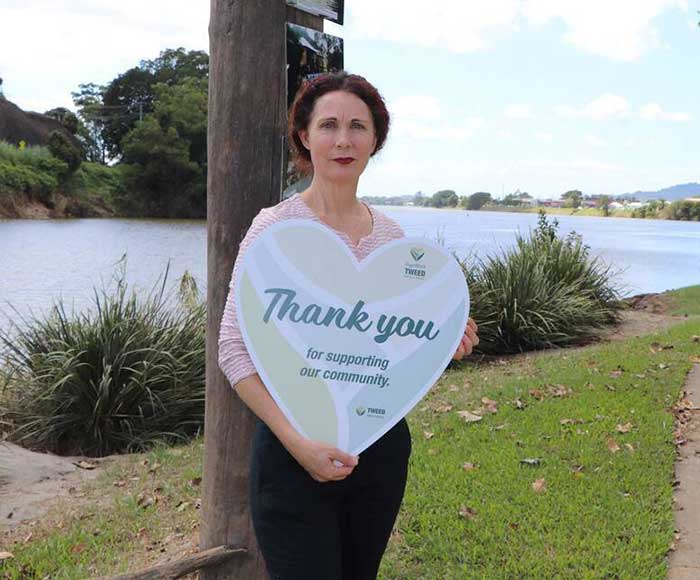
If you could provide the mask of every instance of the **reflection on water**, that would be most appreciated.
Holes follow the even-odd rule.
[[[7,313],[9,302],[25,315],[30,309],[43,312],[58,296],[77,309],[85,309],[91,302],[93,285],[109,284],[123,255],[127,255],[126,276],[134,287],[147,290],[153,287],[170,262],[169,288],[173,289],[180,276],[188,270],[203,292],[206,284],[206,225],[204,221],[173,220],[86,219],[37,221],[17,220],[0,220],[0,308]],[[700,283],[700,223],[626,219],[558,216],[561,234],[576,230],[593,252],[623,271],[620,278],[628,294],[659,291]],[[515,232],[525,233],[537,224],[537,215],[487,212],[471,212],[400,208],[379,208],[399,222],[408,235],[442,238],[448,248],[463,256],[471,253],[482,257],[514,244]]]

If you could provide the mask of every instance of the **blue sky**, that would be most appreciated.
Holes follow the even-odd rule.
[[[573,187],[592,194],[654,189],[700,179],[700,69],[699,1],[683,0],[441,0],[438,6],[411,0],[346,0],[346,26],[327,25],[326,31],[345,37],[346,69],[366,76],[383,92],[393,116],[393,127],[386,149],[373,160],[359,187],[362,195],[395,195],[450,188],[463,195],[486,190],[497,196],[519,189],[540,197],[556,197]],[[42,111],[55,106],[72,106],[70,94],[82,82],[104,83],[145,58],[153,58],[164,48],[208,49],[207,29],[209,2],[121,0],[118,4],[99,0],[52,2],[45,0],[0,0],[0,69],[6,96],[25,109]]]

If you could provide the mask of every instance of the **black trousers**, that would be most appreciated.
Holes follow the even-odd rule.
[[[359,463],[348,477],[341,481],[320,483],[314,480],[288,452],[265,424],[259,421],[254,437],[250,481],[252,515],[257,539],[272,580],[374,580],[401,504],[405,488],[411,441],[407,422],[403,419],[360,455]]]

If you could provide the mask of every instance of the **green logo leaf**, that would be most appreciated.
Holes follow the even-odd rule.
[[[361,406],[359,406],[356,408],[356,412],[358,416],[361,416],[365,414],[367,409]]]
[[[422,248],[415,247],[410,250],[411,257],[412,256],[415,262],[416,261],[420,261],[422,257],[423,257],[425,252]]]

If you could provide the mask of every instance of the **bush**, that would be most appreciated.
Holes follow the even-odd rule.
[[[74,145],[70,140],[62,131],[54,130],[49,135],[48,148],[54,157],[64,162],[67,166],[69,173],[73,173],[80,167],[82,160],[82,153],[79,148]]]
[[[679,200],[671,203],[668,209],[668,217],[673,220],[696,221],[700,221],[700,202],[690,202],[692,201]]]
[[[184,291],[178,308],[167,308],[168,297],[164,293],[167,269],[161,287],[144,297],[128,292],[123,273],[116,281],[116,291],[110,295],[107,289],[95,290],[94,311],[68,315],[60,300],[45,317],[22,320],[8,331],[0,329],[0,344],[4,344],[5,375],[0,380],[6,407],[0,410],[0,423],[11,426],[7,438],[24,445],[63,454],[105,455],[116,452],[143,450],[159,439],[170,442],[196,435],[204,423],[204,356],[205,306],[196,296],[196,286]]]
[[[470,290],[471,314],[479,326],[480,343],[477,350],[486,354],[500,354],[581,343],[595,336],[607,325],[617,322],[622,305],[619,290],[613,283],[614,272],[598,259],[589,257],[589,248],[583,244],[581,238],[573,232],[563,239],[557,235],[558,223],[555,219],[551,224],[541,211],[538,228],[526,238],[518,236],[515,248],[484,260],[461,260]]]
[[[0,142],[0,192],[7,193],[26,193],[46,203],[50,203],[51,195],[58,186],[60,177],[67,172],[67,164],[53,157],[47,147],[28,147],[21,150],[8,143]]]

